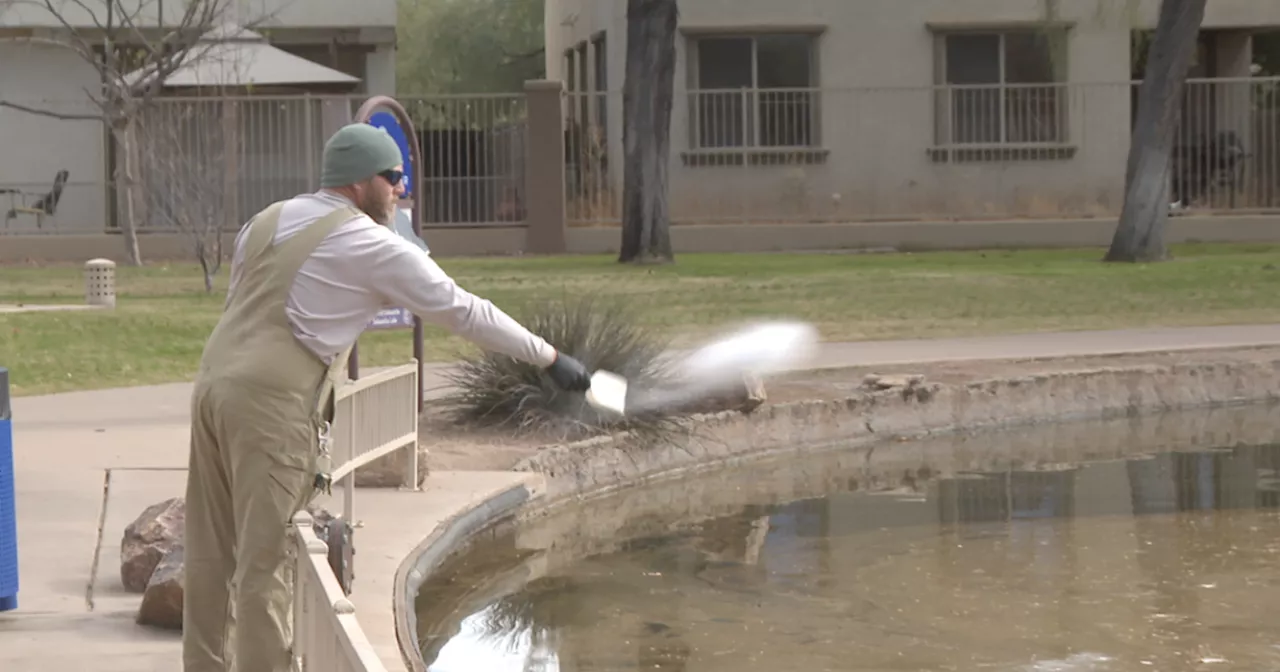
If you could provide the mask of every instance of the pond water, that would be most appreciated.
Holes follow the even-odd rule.
[[[1072,425],[789,458],[631,490],[535,520],[498,528],[449,563],[419,593],[418,631],[431,672],[476,670],[761,672],[783,670],[1099,670],[1280,670],[1280,440],[1277,409],[1266,407]]]

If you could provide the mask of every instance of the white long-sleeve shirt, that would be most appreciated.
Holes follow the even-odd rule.
[[[331,231],[301,267],[287,301],[286,314],[298,339],[327,363],[357,339],[381,309],[399,306],[484,348],[544,367],[550,365],[557,355],[554,348],[490,302],[459,287],[428,254],[408,240],[362,213]],[[353,205],[346,197],[322,191],[291,198],[282,209],[275,239],[279,243],[301,230],[305,225],[343,205]],[[230,274],[230,292],[239,277],[247,226],[237,235]]]

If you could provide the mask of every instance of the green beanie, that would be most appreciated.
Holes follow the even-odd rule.
[[[384,170],[391,169],[403,163],[403,157],[395,140],[384,130],[366,123],[353,123],[340,128],[326,143],[323,153],[322,163],[321,186],[326,188],[350,185],[369,178]]]

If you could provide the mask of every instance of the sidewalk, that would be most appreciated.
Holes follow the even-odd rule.
[[[119,543],[124,526],[150,504],[183,494],[187,448],[189,384],[175,384],[18,398],[13,401],[21,585],[18,611],[0,613],[0,670],[93,669],[102,672],[172,672],[181,668],[178,633],[156,631],[133,624],[139,597],[123,591],[119,577]],[[403,558],[437,522],[457,508],[529,477],[521,473],[433,473],[424,493],[360,490],[356,517],[366,525],[357,532],[356,592],[352,597],[364,628],[391,669],[401,668],[390,614],[392,574]],[[819,368],[939,361],[1052,357],[1280,345],[1280,324],[1042,334],[956,339],[825,344]],[[97,577],[90,576],[106,469],[113,470]],[[422,383],[429,389],[441,386],[440,366],[430,366]],[[91,579],[95,586],[94,610],[89,612],[85,595]],[[420,538],[403,539],[405,529],[423,530]]]

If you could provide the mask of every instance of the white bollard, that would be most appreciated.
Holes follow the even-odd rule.
[[[90,305],[108,307],[114,307],[116,303],[115,280],[115,273],[116,263],[108,259],[98,258],[87,261],[84,266],[85,292],[86,302]]]

